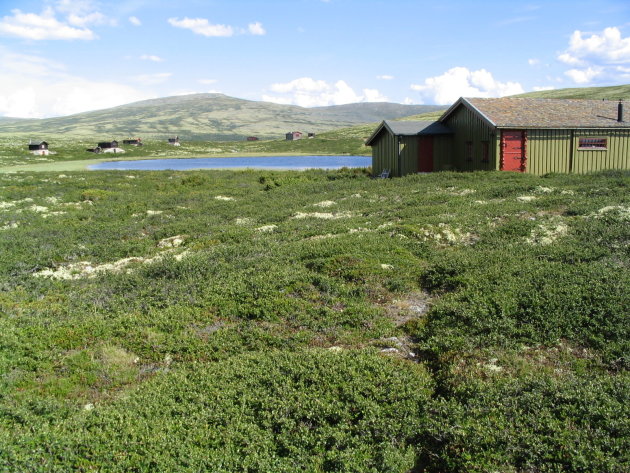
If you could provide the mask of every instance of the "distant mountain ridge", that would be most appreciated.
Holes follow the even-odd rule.
[[[42,136],[60,134],[83,136],[92,136],[96,139],[124,138],[129,137],[160,138],[177,135],[187,140],[239,140],[249,136],[256,136],[260,138],[282,138],[286,132],[297,131],[318,133],[340,128],[434,111],[444,107],[429,105],[409,105],[376,102],[309,108],[240,99],[219,94],[193,94],[146,100],[106,109],[47,119],[0,120],[0,133],[15,133]]]

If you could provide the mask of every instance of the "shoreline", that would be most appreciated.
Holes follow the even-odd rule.
[[[242,153],[196,154],[193,156],[143,156],[125,157],[118,155],[112,157],[92,159],[23,164],[0,167],[0,173],[31,172],[89,171],[97,172],[99,170],[89,170],[89,166],[105,162],[126,161],[134,161],[164,159],[182,159],[215,158],[233,158],[256,157],[293,156],[352,156],[354,155],[332,154],[298,153],[294,152],[290,153],[286,152],[274,153],[250,153],[244,152]]]

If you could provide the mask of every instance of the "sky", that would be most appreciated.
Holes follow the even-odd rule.
[[[555,88],[620,85],[630,83],[630,1],[624,0],[467,1],[463,0],[67,0],[0,0],[0,116],[35,118],[61,116],[153,98],[196,93],[219,93],[240,98],[308,107],[382,101],[412,104],[451,104],[459,97],[495,97]]]

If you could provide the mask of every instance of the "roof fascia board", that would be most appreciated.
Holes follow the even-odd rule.
[[[378,136],[384,127],[386,127],[391,134],[391,130],[387,125],[385,120],[384,119],[372,134],[366,141],[365,144],[367,146],[371,146],[372,141]]]
[[[449,116],[457,109],[459,105],[463,105],[476,114],[488,125],[493,128],[497,128],[497,125],[484,114],[464,97],[460,97],[442,116],[438,121],[443,122]]]

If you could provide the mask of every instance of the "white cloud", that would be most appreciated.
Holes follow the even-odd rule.
[[[134,16],[130,16],[128,19],[131,24],[135,26],[141,26],[142,24],[142,23],[138,18]]]
[[[431,77],[424,80],[424,84],[412,84],[410,89],[420,92],[421,103],[443,104],[451,104],[460,97],[498,97],[524,93],[523,87],[517,82],[500,82],[494,79],[491,73],[483,69],[472,71],[465,67],[453,67],[440,76]]]
[[[376,89],[369,89],[365,88],[367,89],[363,89],[364,99],[361,101],[370,102],[385,102],[388,100],[387,97],[382,94]]]
[[[333,84],[322,80],[316,80],[308,77],[304,77],[285,83],[277,83],[270,86],[271,91],[281,95],[263,95],[263,100],[271,102],[286,104],[292,104],[307,107],[347,104],[350,103],[380,101],[388,101],[377,89],[363,89],[361,93],[356,93],[344,80],[339,80]]]
[[[536,58],[530,58],[529,60],[528,58],[528,63],[530,66],[534,66],[540,64],[540,60]]]
[[[218,80],[214,79],[200,79],[199,78],[198,83],[205,85],[210,85],[214,84],[218,82]]]
[[[0,22],[0,34],[34,40],[91,40],[96,38],[95,34],[89,29],[85,28],[78,28],[59,21],[55,16],[54,10],[49,7],[40,14],[28,13],[24,13],[18,9],[12,10],[13,16],[4,16]]]
[[[394,78],[394,76],[390,75],[379,75],[375,77],[379,80],[393,80]]]
[[[92,81],[67,74],[64,66],[40,57],[17,54],[0,47],[0,115],[29,118],[40,118],[72,114],[86,111],[111,107],[153,97],[150,93],[126,85],[101,81]]]
[[[260,22],[256,22],[248,25],[248,30],[250,34],[255,35],[264,35],[266,34],[266,30],[265,30]]]
[[[206,18],[190,18],[186,17],[181,20],[177,18],[169,18],[168,21],[172,26],[189,30],[196,34],[208,37],[230,37],[239,34],[248,34],[256,36],[262,36],[267,34],[261,22],[250,23],[246,29],[242,28],[236,28],[230,25],[216,24],[211,24]]]
[[[602,68],[596,68],[589,67],[585,69],[571,69],[566,71],[565,74],[570,78],[577,84],[586,84],[590,83],[593,79],[603,74]]]
[[[607,27],[600,34],[594,33],[590,34],[575,30],[571,36],[568,48],[557,57],[559,61],[573,67],[564,73],[577,84],[586,84],[598,79],[611,82],[623,80],[627,78],[618,68],[630,64],[630,37],[623,37],[618,27]]]
[[[100,12],[94,2],[90,0],[59,0],[55,2],[48,2],[48,6],[39,14],[33,13],[25,13],[18,9],[11,10],[12,16],[4,16],[0,21],[0,34],[34,40],[91,40],[96,38],[94,32],[87,27],[91,25],[103,25],[116,26],[116,21]]]
[[[234,29],[230,26],[218,24],[210,24],[207,19],[197,18],[194,19],[185,17],[184,19],[180,20],[177,18],[169,18],[168,21],[172,26],[185,29],[188,29],[197,34],[209,37],[229,37],[234,35]]]
[[[173,74],[168,72],[162,72],[164,73],[146,74],[138,75],[133,78],[134,81],[140,83],[144,85],[154,85],[163,83],[167,81]]]
[[[589,37],[584,37],[581,31],[577,30],[572,34],[569,43],[569,48],[562,54],[558,55],[559,60],[571,65],[581,63],[590,62],[606,64],[623,64],[630,63],[630,37],[622,38],[620,29],[613,27],[609,27],[604,29],[601,35],[593,34]]]
[[[162,62],[165,60],[164,59],[158,56],[154,55],[149,55],[145,54],[140,56],[140,59],[143,60],[154,62]]]

